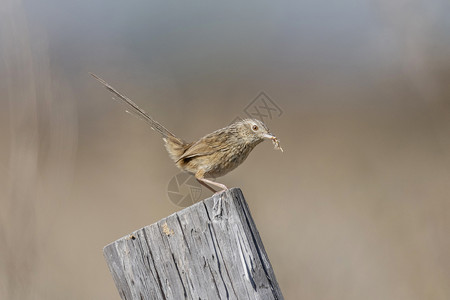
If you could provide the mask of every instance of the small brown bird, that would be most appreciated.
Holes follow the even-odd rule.
[[[224,175],[231,171],[241,164],[248,156],[254,147],[266,139],[272,140],[276,149],[283,151],[276,137],[270,133],[266,125],[262,122],[256,119],[247,119],[236,122],[224,128],[215,131],[203,137],[196,142],[189,143],[177,137],[167,129],[149,116],[146,112],[141,109],[131,100],[127,97],[123,95],[102,79],[92,73],[90,74],[121,100],[128,105],[131,111],[127,111],[134,114],[148,123],[153,129],[161,134],[165,143],[165,147],[171,158],[176,164],[177,167],[194,175],[199,182],[215,192],[208,184],[214,185],[224,190],[228,189],[225,185],[205,178],[216,178]]]

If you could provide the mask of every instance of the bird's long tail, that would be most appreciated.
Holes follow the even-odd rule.
[[[181,142],[177,137],[166,128],[158,122],[149,116],[149,115],[130,99],[124,95],[120,93],[103,79],[92,73],[89,74],[95,78],[95,79],[105,86],[105,88],[114,94],[127,105],[129,109],[128,112],[145,121],[151,126],[151,128],[158,132],[165,138],[173,138],[178,140]]]

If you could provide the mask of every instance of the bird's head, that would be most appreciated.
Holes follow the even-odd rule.
[[[249,142],[256,144],[258,144],[266,139],[271,139],[274,144],[276,149],[283,151],[281,147],[279,146],[279,142],[275,136],[271,133],[266,125],[262,121],[255,119],[245,119],[237,123],[238,127],[241,129],[244,134],[244,138]]]

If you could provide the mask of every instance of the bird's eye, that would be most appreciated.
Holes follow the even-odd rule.
[[[257,125],[253,125],[252,128],[253,131],[257,131],[258,130],[258,126]]]

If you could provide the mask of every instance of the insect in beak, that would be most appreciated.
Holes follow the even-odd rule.
[[[283,150],[281,146],[280,147],[280,142],[274,135],[270,134],[264,134],[264,137],[268,139],[272,140],[273,143],[275,147],[275,149],[281,150],[279,151],[283,152]]]

